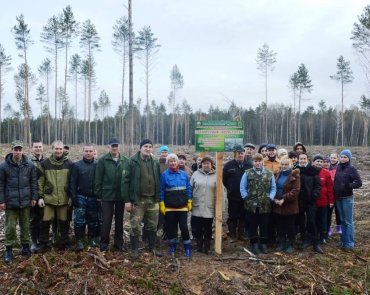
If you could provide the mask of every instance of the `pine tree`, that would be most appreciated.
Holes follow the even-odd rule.
[[[4,76],[9,70],[10,72],[11,66],[10,68],[12,58],[11,57],[10,55],[6,55],[5,52],[5,50],[1,44],[0,45],[0,144],[2,141],[2,126],[1,128],[2,121],[2,117],[1,113],[2,107],[2,97],[4,89]]]

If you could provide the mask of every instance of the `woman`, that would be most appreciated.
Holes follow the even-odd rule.
[[[336,204],[333,209],[333,207],[329,209],[328,216],[328,235],[331,236],[332,234],[331,223],[333,211],[335,211],[336,223],[336,231],[338,234],[342,234],[341,218]],[[334,184],[335,175],[339,163],[338,158],[338,154],[333,152],[330,156],[330,166],[329,171],[331,175]]]
[[[273,211],[276,215],[277,226],[278,228],[279,243],[277,251],[284,251],[291,254],[294,250],[293,246],[295,238],[295,219],[299,211],[298,202],[298,197],[300,189],[300,182],[299,169],[292,170],[293,165],[291,160],[286,156],[281,159],[281,171],[276,177],[277,192],[273,204]]]
[[[204,253],[209,254],[211,240],[212,238],[212,225],[214,216],[216,192],[216,181],[217,179],[215,171],[213,168],[213,160],[207,156],[202,159],[202,168],[198,169],[193,175],[190,180],[190,183],[192,187],[193,197],[192,222],[197,228],[196,234],[197,246],[197,251],[202,253],[204,243]]]
[[[341,244],[343,251],[350,251],[355,247],[354,234],[353,209],[354,205],[353,189],[359,189],[362,185],[362,181],[355,167],[351,165],[352,154],[350,150],[346,149],[340,153],[340,162],[337,168],[335,177],[334,182],[334,194],[338,210],[341,217],[342,225]]]
[[[166,230],[169,243],[169,254],[174,256],[176,249],[178,227],[180,227],[186,257],[191,257],[191,244],[187,221],[188,211],[191,211],[192,207],[192,193],[188,175],[183,171],[179,169],[179,160],[176,154],[169,154],[166,159],[166,164],[168,165],[168,169],[161,174],[160,181],[160,211],[165,217]]]

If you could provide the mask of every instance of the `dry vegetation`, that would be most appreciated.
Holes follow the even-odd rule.
[[[0,294],[211,294],[329,294],[368,294],[370,287],[370,272],[369,268],[370,250],[370,217],[369,186],[370,176],[369,165],[365,162],[370,160],[368,152],[359,148],[355,152],[357,164],[360,168],[364,183],[363,189],[356,191],[355,223],[356,227],[356,250],[350,253],[339,250],[339,237],[335,234],[328,244],[323,246],[325,255],[315,254],[312,250],[298,251],[291,255],[273,252],[255,257],[244,250],[248,244],[241,242],[231,244],[225,235],[222,255],[206,255],[197,253],[189,260],[182,257],[183,253],[181,245],[178,248],[176,260],[169,257],[156,258],[143,250],[139,261],[131,263],[129,253],[108,252],[104,255],[94,248],[82,253],[51,251],[44,255],[38,254],[27,259],[19,255],[19,249],[15,249],[15,259],[13,264],[9,266],[0,261]],[[0,212],[0,255],[4,250],[3,241],[4,215]],[[72,158],[76,158],[76,149],[72,148]],[[163,252],[167,251],[166,245],[162,245]]]

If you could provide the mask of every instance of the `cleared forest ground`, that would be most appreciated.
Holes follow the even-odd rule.
[[[195,252],[191,260],[183,258],[183,246],[179,245],[176,255],[176,259],[166,256],[162,258],[155,258],[143,249],[139,261],[132,263],[128,253],[109,252],[103,255],[99,250],[93,249],[80,253],[51,251],[44,255],[38,253],[27,260],[19,255],[19,249],[15,249],[15,261],[9,266],[0,261],[0,294],[211,294],[364,294],[368,294],[370,287],[369,269],[370,251],[370,192],[369,188],[370,178],[369,169],[359,170],[364,181],[363,188],[355,192],[356,249],[352,252],[344,252],[339,249],[339,237],[336,233],[327,245],[323,245],[324,255],[316,254],[310,249],[303,251],[296,250],[292,255],[275,252],[271,248],[269,253],[255,258],[243,249],[248,247],[246,242],[230,243],[225,234],[223,241],[223,255],[203,255]],[[356,161],[364,169],[369,156],[366,149],[359,148]],[[4,215],[0,212],[0,256],[4,251]],[[73,148],[71,158],[77,158],[77,149]],[[164,253],[168,250],[164,243],[162,249]]]

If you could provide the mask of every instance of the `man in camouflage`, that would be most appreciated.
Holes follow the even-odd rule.
[[[138,259],[138,242],[141,231],[141,224],[144,220],[149,244],[149,250],[153,252],[155,256],[162,256],[161,253],[155,250],[156,234],[158,220],[159,206],[160,184],[159,178],[160,174],[159,162],[152,157],[153,143],[148,139],[144,139],[140,144],[140,150],[133,156],[129,160],[125,165],[122,174],[122,181],[121,190],[125,203],[125,207],[127,211],[131,212],[130,222],[132,227],[130,233],[132,257],[134,260]]]

